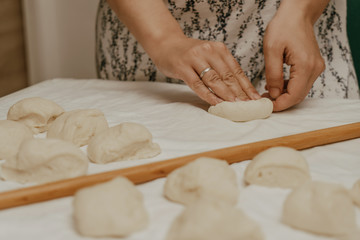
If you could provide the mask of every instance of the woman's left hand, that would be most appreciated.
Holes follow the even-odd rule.
[[[321,9],[320,14],[316,15],[308,15],[310,12],[299,8],[299,1],[285,0],[281,4],[279,10],[269,24],[265,32],[264,43],[265,71],[267,84],[266,88],[269,92],[270,97],[274,99],[274,111],[281,111],[299,103],[306,97],[317,77],[324,71],[325,67],[324,61],[320,54],[319,48],[314,34],[313,25],[326,5],[324,0],[314,1],[312,2],[322,2]],[[290,79],[286,80],[283,79],[283,62],[290,66]],[[305,0],[302,3],[310,0]]]

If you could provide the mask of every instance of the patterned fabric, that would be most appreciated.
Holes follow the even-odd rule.
[[[257,0],[253,1],[239,0],[167,0],[167,5],[171,13],[180,24],[186,36],[203,40],[217,41],[225,43],[233,55],[240,64],[246,74],[260,93],[264,92],[265,81],[264,60],[262,44],[266,26],[272,18],[280,4],[280,0]],[[104,79],[116,79],[124,81],[164,81],[174,83],[184,83],[180,80],[167,78],[159,71],[144,50],[124,24],[120,22],[105,0],[100,0],[97,19],[97,57],[98,77]],[[320,98],[359,98],[359,90],[346,33],[346,1],[331,0],[329,4],[315,25],[315,32],[322,55],[326,63],[326,69],[319,77],[307,97]]]

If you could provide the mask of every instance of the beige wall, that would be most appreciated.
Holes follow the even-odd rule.
[[[33,84],[44,80],[56,78],[96,78],[95,53],[95,24],[97,8],[99,0],[23,0],[27,53],[27,66],[29,74],[29,83]]]
[[[32,84],[49,79],[56,78],[96,78],[95,55],[95,27],[96,13],[99,0],[0,0],[0,97]]]
[[[24,41],[23,34],[23,24],[21,10],[21,0],[0,0],[0,96],[3,96],[27,86],[27,81],[25,59]]]

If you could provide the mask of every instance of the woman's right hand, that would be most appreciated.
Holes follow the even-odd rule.
[[[215,105],[223,101],[236,101],[253,99],[259,99],[260,96],[244,73],[241,67],[223,43],[217,42],[205,41],[183,37],[182,38],[168,39],[161,41],[158,46],[156,51],[151,51],[151,57],[155,64],[162,73],[169,77],[183,80],[198,96],[210,104]],[[201,73],[210,66],[211,70],[204,73],[202,78],[200,78]]]

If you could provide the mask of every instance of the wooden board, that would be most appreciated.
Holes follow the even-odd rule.
[[[299,150],[352,139],[360,137],[360,122],[351,124],[292,135],[267,140],[241,145],[225,148],[195,154],[128,168],[122,169],[58,181],[36,186],[0,193],[0,209],[9,208],[73,195],[78,189],[107,181],[108,181],[118,176],[122,176],[126,177],[136,184],[147,182],[159,178],[167,176],[171,171],[188,163],[200,157],[211,157],[225,160],[230,164],[246,160],[250,160],[257,154],[262,151],[271,147],[280,146],[287,146]]]

